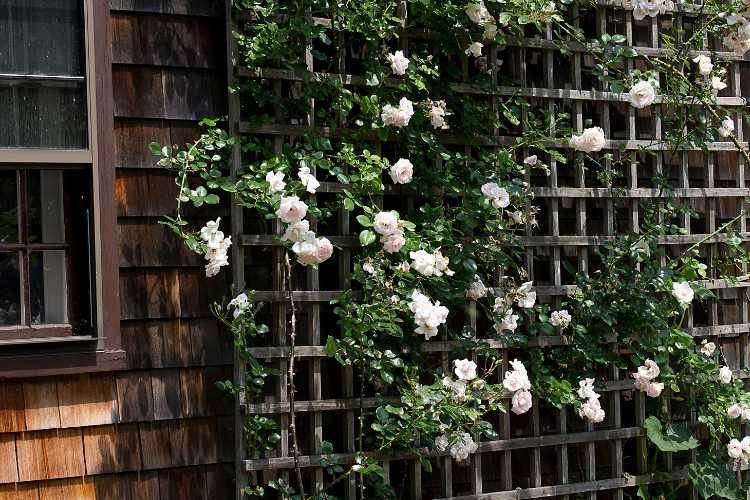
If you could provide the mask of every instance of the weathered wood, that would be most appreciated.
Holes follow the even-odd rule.
[[[169,434],[169,422],[144,422],[139,425],[140,444],[142,452],[143,469],[159,469],[172,466],[172,452]]]
[[[18,381],[0,381],[0,401],[3,401],[0,405],[0,433],[21,431],[25,430],[24,407],[24,400],[22,386]]]
[[[154,418],[154,410],[153,391],[151,383],[151,375],[146,371],[134,371],[116,375],[117,400],[118,404],[121,422],[146,421]]]
[[[0,434],[0,483],[10,483],[18,481],[18,467],[16,453],[15,435],[10,433],[6,434]],[[0,498],[3,498],[1,494],[0,493]]]
[[[119,415],[113,375],[96,376],[92,375],[81,375],[62,378],[58,380],[57,389],[59,404],[61,427],[80,427],[115,423],[119,421]]]
[[[61,425],[56,381],[52,380],[40,380],[38,381],[25,381],[23,384],[24,406],[25,423],[27,430],[35,430],[57,428]]]
[[[19,481],[28,481],[72,477],[80,477],[85,475],[85,466],[83,446],[80,429],[57,429],[22,433],[18,435],[16,441]]]
[[[135,500],[160,500],[158,474],[157,472],[149,471],[151,472],[130,473],[111,475],[99,475],[95,479],[96,500],[120,500],[125,498]]]
[[[142,469],[139,430],[137,424],[112,425],[83,428],[83,437],[86,466],[86,474],[91,475]]]
[[[74,479],[67,479],[49,482],[40,484],[40,497],[46,500],[69,500],[73,499],[80,500],[96,500],[96,492],[93,478],[76,478]]]

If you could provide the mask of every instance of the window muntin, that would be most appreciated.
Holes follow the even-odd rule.
[[[85,168],[50,169],[46,168],[27,168],[11,169],[3,167],[0,174],[4,195],[0,215],[0,338],[81,335],[91,335],[94,329],[93,324],[92,242],[91,238],[92,216],[90,193],[90,170]]]
[[[82,0],[0,0],[0,147],[83,149],[88,147],[86,98],[84,17]]]

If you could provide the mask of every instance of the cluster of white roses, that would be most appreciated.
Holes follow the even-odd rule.
[[[498,32],[498,28],[496,24],[495,19],[489,12],[484,4],[483,0],[477,2],[471,2],[466,4],[464,10],[472,22],[484,27],[483,38],[486,42],[494,39]],[[484,46],[481,42],[475,41],[469,45],[465,51],[466,55],[471,55],[475,57],[480,57]]]
[[[727,85],[723,78],[725,75],[725,70],[719,70],[714,72],[714,66],[710,57],[700,54],[692,60],[697,64],[699,73],[705,84],[709,86],[714,96],[717,96],[720,91],[726,89]]]
[[[510,362],[512,369],[505,372],[504,376],[503,385],[509,392],[513,393],[511,401],[512,406],[511,411],[516,414],[522,414],[527,412],[532,406],[531,386],[526,369],[522,362],[515,359]]]
[[[380,241],[383,245],[384,251],[388,253],[395,253],[399,251],[406,242],[402,225],[399,218],[399,214],[395,211],[384,211],[378,213],[375,217],[373,223],[373,228],[381,237]]]
[[[482,184],[481,189],[482,194],[488,199],[495,208],[506,208],[510,203],[510,196],[507,190],[494,182]]]
[[[743,423],[750,421],[750,406],[740,403],[735,403],[728,407],[727,412],[727,416],[731,419],[741,419]]]
[[[310,222],[304,219],[307,214],[308,206],[297,196],[282,196],[276,215],[281,221],[287,224],[282,240],[293,242],[292,251],[296,254],[298,263],[305,265],[320,264],[332,256],[333,246],[327,238],[318,238],[314,232],[310,230]],[[321,185],[306,165],[298,170],[298,177],[308,193],[314,194]],[[269,183],[268,194],[283,193],[286,186],[284,180],[285,174],[281,172],[267,172],[265,180]]]
[[[660,14],[664,14],[667,9],[674,9],[674,3],[670,0],[622,0],[622,6],[624,9],[633,10],[633,17],[637,20],[641,20],[648,16],[655,17]]]
[[[408,126],[411,119],[414,114],[414,103],[406,97],[401,97],[398,107],[387,103],[381,110],[381,118],[384,124],[400,128]],[[427,115],[434,129],[447,129],[448,127],[445,118],[448,114],[446,110],[447,103],[443,100],[437,101],[427,100],[426,103],[428,109]]]
[[[517,329],[519,316],[513,312],[512,305],[514,301],[520,307],[526,309],[534,307],[537,297],[536,291],[532,291],[533,282],[524,282],[517,290],[506,293],[504,297],[496,297],[493,306],[493,311],[498,314],[500,319],[495,325],[495,329],[498,334],[508,331],[513,332]]]
[[[681,304],[685,305],[689,305],[692,301],[694,297],[694,292],[691,287],[689,283],[685,282],[674,282],[672,288],[672,294],[677,300]]]
[[[448,376],[444,377],[442,382],[444,386],[452,390],[453,394],[452,396],[455,401],[466,401],[466,387],[467,383],[477,378],[477,365],[473,361],[466,359],[462,360],[454,360],[454,372],[458,380],[454,380]]]
[[[664,383],[654,382],[654,379],[658,377],[660,373],[660,367],[652,360],[648,359],[644,361],[644,365],[638,367],[636,372],[631,375],[635,381],[634,386],[636,389],[646,393],[648,397],[654,398],[659,397],[664,388]]]
[[[441,452],[448,450],[451,456],[456,460],[460,462],[465,461],[469,456],[477,451],[478,446],[469,433],[464,432],[460,434],[457,441],[452,445],[449,444],[448,436],[444,434],[437,437],[435,441],[435,446],[438,451]]]
[[[724,37],[723,44],[728,48],[732,50],[739,55],[744,55],[750,48],[750,2],[745,1],[743,10],[737,13],[725,15],[725,19],[728,25],[733,27],[733,31]]]
[[[411,297],[411,301],[409,306],[411,311],[414,315],[414,321],[416,326],[415,333],[422,335],[428,340],[438,334],[438,327],[446,322],[449,312],[449,310],[438,301],[433,304],[429,298],[418,290],[414,290]]]
[[[746,468],[750,463],[750,436],[745,436],[741,441],[733,438],[727,445],[727,451],[729,458],[735,461],[735,468]]]
[[[569,142],[571,147],[577,151],[582,152],[589,153],[601,151],[606,146],[606,141],[603,129],[600,127],[592,127],[584,130],[582,134],[578,135],[573,135]]]
[[[427,277],[434,276],[454,276],[454,271],[449,268],[450,259],[442,254],[439,248],[431,254],[424,250],[410,252],[410,257],[412,261],[410,268],[412,268],[420,274]]]
[[[219,230],[219,227],[221,218],[220,217],[213,221],[208,221],[200,231],[200,236],[206,245],[206,250],[204,257],[208,262],[205,267],[205,271],[206,277],[211,277],[219,273],[221,267],[228,265],[228,257],[227,253],[231,245],[231,236],[225,237],[223,232]]]
[[[234,313],[234,319],[238,318],[246,312],[250,307],[250,301],[247,296],[246,292],[243,292],[228,302],[230,307],[234,308],[233,315]]]
[[[568,325],[569,326],[572,320],[572,317],[566,309],[563,309],[558,311],[554,311],[551,313],[549,321],[551,325],[557,328],[565,329]]]
[[[600,395],[594,389],[594,378],[587,378],[579,382],[579,387],[577,391],[578,395],[583,401],[579,410],[579,416],[588,420],[593,423],[599,423],[603,421],[606,415],[604,410],[602,409],[600,401]]]
[[[398,106],[387,104],[382,108],[381,117],[385,125],[390,125],[399,128],[407,126],[414,113],[413,103],[407,97],[402,97],[399,102]]]

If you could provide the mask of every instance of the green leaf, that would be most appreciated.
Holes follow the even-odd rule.
[[[744,497],[736,480],[735,474],[728,468],[727,464],[723,462],[716,457],[708,453],[700,455],[694,463],[690,464],[688,470],[690,479],[693,484],[701,495],[705,498],[710,498],[716,496],[732,500],[742,500]]]
[[[372,226],[372,222],[369,217],[368,217],[364,215],[358,215],[356,218],[357,222],[364,227],[370,227]]]
[[[374,232],[369,230],[363,230],[359,235],[359,240],[362,246],[366,246],[372,243],[376,240],[376,236]]]
[[[154,155],[160,156],[161,154],[161,145],[155,142],[153,142],[148,145],[150,152]]]
[[[684,425],[667,426],[666,432],[662,432],[662,425],[658,418],[651,416],[644,421],[644,427],[650,440],[662,451],[667,452],[673,452],[684,451],[697,448],[700,444],[691,434],[688,428]]]

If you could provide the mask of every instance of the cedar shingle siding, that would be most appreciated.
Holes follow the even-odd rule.
[[[159,170],[147,149],[148,142],[183,143],[197,134],[196,118],[225,114],[224,2],[210,1],[110,0],[111,16],[115,129],[114,133],[117,188],[122,344],[127,353],[128,370],[123,372],[5,381],[0,384],[0,500],[157,499],[222,499],[232,497],[232,402],[215,388],[214,381],[231,377],[231,345],[210,316],[208,305],[226,283],[204,281],[201,258],[190,254],[158,221],[159,216],[172,212],[176,189],[172,176]]]

